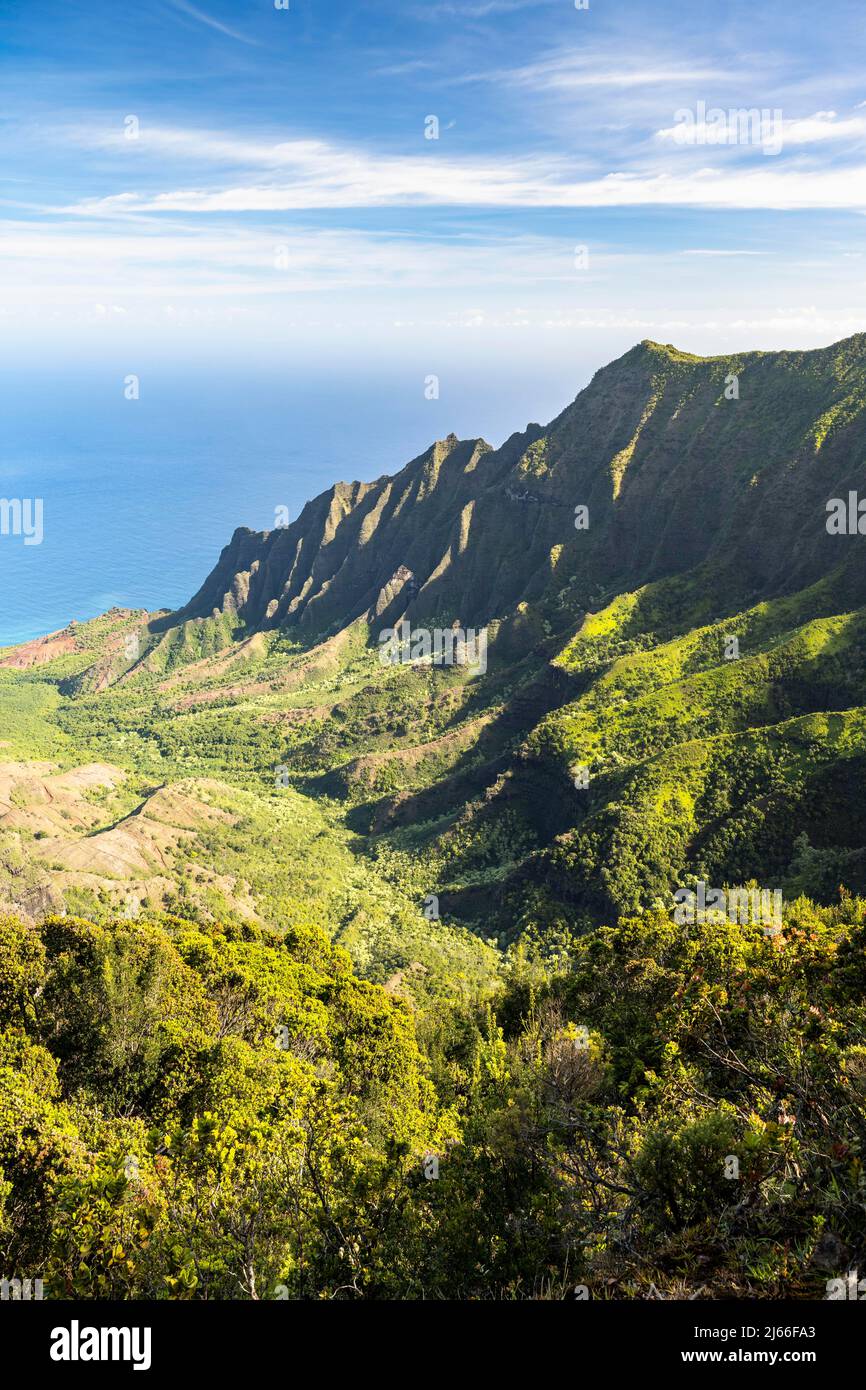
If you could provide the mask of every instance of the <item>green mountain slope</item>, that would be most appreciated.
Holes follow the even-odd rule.
[[[866,1069],[866,817],[860,792],[866,767],[866,536],[828,533],[827,501],[865,487],[866,334],[821,351],[702,359],[646,342],[608,366],[548,428],[533,426],[498,449],[451,437],[375,484],[338,484],[279,532],[237,532],[197,594],[178,613],[117,610],[0,654],[0,1254],[5,1268],[45,1278],[49,1297],[534,1299],[589,1298],[824,1297],[862,1263]],[[423,660],[382,664],[380,635],[405,617],[412,627],[486,626],[488,669]],[[674,893],[698,884],[784,894],[780,924],[677,921]]]
[[[256,827],[292,796],[301,830],[267,875],[257,869],[266,847],[257,829],[236,864],[253,912],[271,921],[282,895],[313,894],[338,935],[352,913],[292,866],[310,849],[333,860],[333,882],[368,874],[389,907],[356,948],[374,972],[425,967],[451,927],[499,940],[515,938],[530,921],[556,933],[670,901],[676,887],[694,877],[811,892],[820,902],[864,885],[864,826],[855,791],[864,748],[866,597],[863,536],[828,534],[827,502],[866,484],[866,334],[818,351],[700,358],[646,341],[603,369],[554,422],[512,437],[499,449],[449,436],[390,478],[336,486],[307,505],[293,525],[266,534],[238,530],[197,594],[178,613],[115,613],[0,656],[0,704],[9,759],[45,758],[60,769],[102,763],[127,772],[141,791],[194,778],[244,790]],[[426,663],[382,666],[379,635],[405,617],[414,626],[487,626],[490,646],[487,673]],[[6,813],[0,828],[43,891],[67,893],[68,846],[55,862]],[[230,892],[219,902],[200,893],[197,911],[238,910]],[[462,964],[475,977],[473,935],[463,933]],[[369,941],[378,934],[406,948],[378,953]],[[172,864],[167,879],[182,881],[184,865]]]
[[[866,441],[866,334],[825,349],[801,353],[752,353],[722,358],[698,358],[646,341],[598,373],[591,383],[547,429],[532,425],[495,451],[481,440],[440,442],[393,477],[370,484],[339,484],[309,504],[292,526],[261,535],[238,530],[199,593],[167,625],[227,610],[249,627],[299,626],[319,634],[372,611],[406,611],[420,621],[440,613],[459,616],[466,625],[510,617],[521,599],[573,609],[600,589],[631,590],[655,578],[712,563],[736,602],[804,587],[840,563],[839,540],[825,532],[826,500],[858,486]],[[589,507],[589,529],[576,532],[573,517],[578,504]],[[726,382],[736,376],[737,399],[726,399]]]

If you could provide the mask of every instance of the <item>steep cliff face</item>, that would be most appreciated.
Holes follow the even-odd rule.
[[[498,936],[608,922],[669,897],[690,875],[717,885],[748,883],[834,902],[840,885],[859,892],[866,884],[866,821],[861,800],[866,738],[866,535],[828,530],[828,501],[866,493],[866,335],[820,351],[703,359],[645,342],[602,370],[549,427],[532,425],[498,449],[448,436],[391,478],[335,486],[308,504],[291,526],[266,534],[238,530],[200,590],[182,611],[155,616],[121,611],[4,656],[4,742],[19,759],[66,757],[71,739],[87,764],[125,765],[141,781],[141,794],[191,775],[239,784],[271,817],[275,769],[294,781],[300,806],[322,794],[364,858],[419,899],[433,892],[445,916]],[[379,662],[375,636],[405,614],[419,626],[490,624],[490,666]],[[47,881],[44,856],[19,837],[0,866],[18,884],[18,854],[37,861],[26,887]],[[271,871],[275,857],[265,828],[258,843],[241,833],[236,867],[253,877],[258,844]],[[293,863],[302,866],[310,843],[297,841]],[[283,870],[257,887],[267,899]],[[365,927],[354,924],[361,960]],[[225,849],[208,851],[221,870]]]
[[[568,590],[578,603],[600,589],[625,589],[709,562],[744,598],[802,587],[846,560],[843,540],[826,532],[826,503],[866,482],[866,334],[822,350],[701,358],[646,341],[603,369],[548,428],[532,425],[495,450],[481,440],[441,440],[395,475],[369,483],[338,483],[308,504],[292,525],[265,534],[238,529],[199,592],[167,624],[229,612],[250,629],[298,625],[313,634],[340,628],[365,613],[384,620],[402,612],[419,621],[437,614],[476,624],[507,615],[519,604]]]

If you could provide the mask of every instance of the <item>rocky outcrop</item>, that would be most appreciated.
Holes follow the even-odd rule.
[[[209,577],[187,606],[156,626],[230,612],[247,630],[295,624],[315,635],[337,630],[363,615],[385,623],[406,612],[414,621],[440,617],[475,626],[510,614],[518,604],[568,590],[577,604],[600,587],[630,589],[655,578],[710,564],[745,597],[802,587],[851,559],[850,545],[826,532],[826,501],[864,483],[866,426],[866,334],[813,352],[750,353],[735,357],[701,358],[646,341],[603,369],[547,429],[532,424],[495,450],[480,439],[439,441],[395,475],[369,483],[339,483],[307,504],[292,525],[267,533],[237,530]],[[576,526],[577,507],[586,508],[585,525]]]

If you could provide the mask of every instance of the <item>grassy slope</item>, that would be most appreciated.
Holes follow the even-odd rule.
[[[344,644],[340,662],[312,661],[273,637],[224,669],[218,656],[207,668],[176,661],[156,672],[144,647],[134,668],[119,656],[129,624],[120,618],[113,624],[84,625],[77,631],[78,651],[26,671],[1,672],[8,760],[39,757],[48,760],[43,777],[22,781],[15,794],[20,806],[0,819],[0,889],[8,902],[27,907],[19,892],[40,883],[64,897],[70,908],[101,920],[133,900],[145,910],[167,908],[195,917],[229,919],[253,915],[278,926],[289,926],[299,912],[311,913],[349,950],[362,973],[426,997],[455,986],[475,990],[494,978],[498,966],[490,949],[454,925],[425,918],[421,902],[429,887],[414,898],[381,878],[369,860],[353,853],[354,841],[331,798],[306,796],[298,787],[331,764],[332,752],[317,747],[325,720],[314,712],[321,700],[334,710],[357,698],[367,746],[393,745],[386,728],[376,733],[375,722],[399,721],[418,705],[419,680],[411,673],[402,716],[399,701],[380,689],[382,670],[355,640]],[[80,863],[82,847],[92,846],[97,860],[106,827],[138,829],[153,816],[154,793],[165,786],[185,797],[180,841],[169,845],[152,875],[112,859],[110,869],[60,873],[68,845]],[[56,772],[92,764],[109,764],[126,777],[91,825],[74,804],[63,809],[68,837],[47,841],[53,853],[44,854],[42,832],[17,824],[22,807],[31,818],[51,791]],[[113,686],[97,690],[113,652]],[[187,660],[199,663],[202,644],[194,643]],[[225,817],[211,818],[207,808],[219,808]],[[300,668],[303,680],[288,679]]]

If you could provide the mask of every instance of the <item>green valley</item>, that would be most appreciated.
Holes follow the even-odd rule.
[[[0,1233],[7,1267],[41,1272],[56,1296],[562,1298],[584,1285],[597,1297],[815,1297],[863,1248],[866,1039],[866,536],[828,530],[828,503],[866,486],[866,334],[821,350],[701,358],[646,341],[603,369],[549,427],[532,425],[499,448],[449,435],[391,478],[337,484],[272,533],[236,532],[197,594],[178,612],[118,609],[0,654]],[[733,920],[678,925],[673,894],[697,883],[783,892],[782,931]],[[485,628],[488,667],[380,660],[380,634],[406,617],[416,629]],[[438,1180],[424,1178],[425,1155],[437,1157]]]

